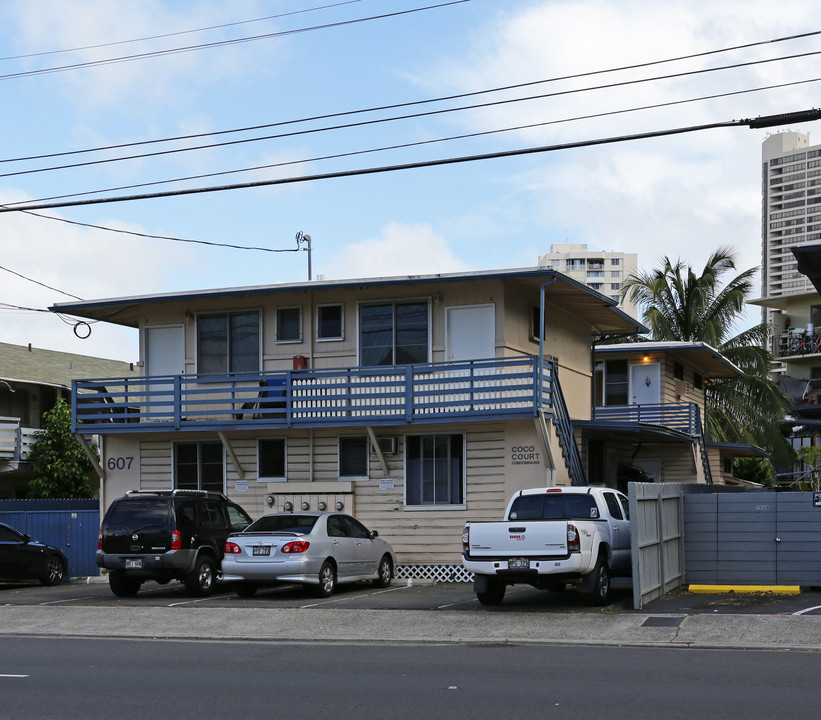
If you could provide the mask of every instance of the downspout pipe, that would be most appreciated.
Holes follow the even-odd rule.
[[[539,357],[538,386],[538,408],[539,412],[543,412],[543,386],[544,364],[545,306],[545,288],[553,284],[558,279],[554,276],[550,280],[542,284],[540,290],[539,336]]]

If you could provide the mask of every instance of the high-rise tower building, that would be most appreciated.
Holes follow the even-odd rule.
[[[629,276],[637,272],[637,254],[607,251],[589,251],[587,244],[551,244],[549,252],[539,257],[539,265],[557,270],[611,298],[619,303],[619,308],[632,317],[636,317],[636,305],[628,297],[620,303],[620,291],[623,281]]]
[[[821,145],[811,146],[807,135],[796,132],[781,132],[770,136],[764,141],[762,151],[762,296],[771,297],[814,292],[814,287],[807,277],[798,271],[796,261],[789,248],[799,243],[821,240]]]

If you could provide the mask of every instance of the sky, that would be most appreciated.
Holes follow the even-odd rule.
[[[637,252],[640,270],[652,270],[665,255],[699,269],[720,245],[735,249],[738,272],[761,264],[761,142],[781,129],[804,132],[817,145],[816,122],[753,130],[742,125],[666,135],[662,132],[818,107],[820,35],[769,42],[821,30],[821,4],[797,0],[619,0],[258,0],[206,1],[8,0],[0,4],[0,206],[18,209],[0,214],[0,341],[128,361],[140,359],[137,331],[100,323],[75,329],[76,319],[43,312],[56,302],[308,280],[308,246],[295,240],[299,231],[311,236],[311,276],[332,279],[533,267],[553,243],[586,243],[591,250]],[[645,134],[655,137],[362,175],[355,171]],[[162,193],[175,195],[22,211],[28,205]],[[254,183],[252,187],[184,195],[178,191]],[[750,307],[741,322],[757,323],[761,310]]]

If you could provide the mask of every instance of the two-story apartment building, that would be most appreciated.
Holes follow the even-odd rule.
[[[193,488],[223,490],[254,516],[294,508],[344,508],[391,540],[403,564],[457,565],[464,519],[496,518],[512,491],[533,485],[587,483],[569,418],[590,419],[593,369],[590,349],[594,339],[644,330],[638,322],[618,310],[614,301],[551,269],[531,268],[470,273],[296,283],[61,303],[53,311],[139,328],[141,377],[91,378],[75,381],[74,414],[76,429],[102,436],[103,506],[130,488]]]
[[[61,399],[70,402],[72,380],[81,377],[108,375],[135,375],[132,367],[125,362],[28,346],[0,343],[0,498],[25,498],[29,471],[28,454],[35,439],[35,434],[42,426],[42,416]]]
[[[593,414],[590,420],[574,419],[573,423],[590,483],[604,484],[626,492],[629,481],[690,482],[709,484],[741,484],[733,474],[733,458],[741,456],[765,456],[764,451],[748,445],[707,442],[703,427],[707,384],[717,379],[741,377],[744,373],[716,350],[703,342],[648,341],[601,345],[594,348]]]

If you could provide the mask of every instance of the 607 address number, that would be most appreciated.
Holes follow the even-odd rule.
[[[108,458],[106,463],[109,470],[127,470],[131,468],[133,460],[133,456],[128,456],[126,457],[114,457]]]

